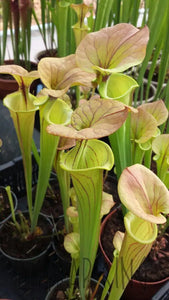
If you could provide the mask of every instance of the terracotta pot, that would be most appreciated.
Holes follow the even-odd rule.
[[[7,74],[0,74],[0,99],[3,100],[3,98],[9,94],[18,90],[18,84],[14,78],[11,75]],[[32,83],[30,88],[30,92],[35,95],[36,94],[37,86],[40,82],[39,78]],[[36,70],[37,68],[37,63],[33,62],[31,62],[31,70]],[[14,64],[14,61],[12,60],[8,60],[4,62],[7,65]],[[22,61],[21,64],[22,66]]]
[[[128,284],[123,294],[123,299],[126,300],[136,299],[139,300],[151,300],[152,298],[159,290],[169,279],[169,277],[162,280],[155,282],[145,282],[134,280],[132,278]]]
[[[163,279],[155,282],[144,282],[132,279],[129,282],[124,292],[121,300],[136,300],[134,299],[141,300],[151,300],[151,299],[164,284],[168,281],[169,281],[169,277],[167,277]],[[117,211],[117,209],[114,209],[111,213],[106,216],[101,225],[100,238],[99,243],[101,251],[108,268],[108,271],[110,268],[112,263],[105,250],[102,241],[102,235],[104,235],[104,231],[105,227],[110,219],[111,218],[113,218],[113,216]],[[112,238],[113,240],[113,235]]]
[[[6,75],[4,77],[0,76],[0,98],[2,101],[4,97],[9,94],[18,90],[18,83],[16,82],[17,81],[11,78],[10,80]]]

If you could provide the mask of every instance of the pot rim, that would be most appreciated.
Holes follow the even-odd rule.
[[[49,243],[44,250],[37,255],[29,258],[21,258],[15,257],[8,255],[0,246],[0,251],[7,259],[11,261],[22,262],[30,262],[37,259],[47,253],[52,244],[52,238],[53,230],[52,228],[51,239]],[[52,224],[52,223],[50,219],[45,215],[41,213],[38,215],[41,216],[45,218],[48,222],[51,226]],[[0,226],[0,230],[3,227],[6,222]],[[22,211],[22,213],[28,213],[27,209],[26,211]],[[16,215],[18,214],[17,212]]]
[[[66,277],[68,278],[64,278],[55,283],[53,286],[51,286],[45,298],[45,300],[50,300],[50,298],[49,298],[55,289],[57,287],[61,284],[66,282],[69,281],[70,277]],[[89,280],[97,284],[98,282],[96,279],[92,278]],[[99,286],[102,288],[104,288],[104,285],[101,283],[99,283]],[[76,280],[80,279],[79,278],[79,276],[76,276]]]

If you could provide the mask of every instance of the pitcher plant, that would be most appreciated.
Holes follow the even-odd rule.
[[[91,273],[93,268],[98,246],[100,227],[100,219],[102,199],[103,181],[103,170],[110,170],[113,166],[114,160],[111,148],[105,143],[96,139],[107,135],[115,131],[123,124],[127,117],[128,113],[128,107],[125,107],[121,102],[94,97],[88,100],[81,100],[79,106],[72,114],[70,126],[66,127],[62,125],[49,125],[47,128],[48,133],[54,135],[77,140],[76,144],[70,151],[66,152],[63,151],[60,160],[60,164],[63,169],[70,173],[77,198],[77,206],[79,221],[80,247],[79,262],[79,283],[82,299],[85,299],[85,294],[90,282]]]
[[[169,192],[164,183],[150,170],[144,166],[139,164],[135,164],[123,170],[118,183],[118,190],[121,201],[129,211],[124,218],[125,229],[125,233],[117,232],[114,238],[115,254],[114,260],[110,269],[102,296],[101,300],[105,299],[105,296],[110,289],[108,299],[120,299],[127,284],[138,268],[150,251],[157,237],[158,231],[158,224],[164,224],[167,220],[166,216],[169,212]]]

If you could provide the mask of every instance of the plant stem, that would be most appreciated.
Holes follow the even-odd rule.
[[[70,278],[69,291],[68,300],[71,300],[73,295],[74,285],[76,277],[76,275],[79,265],[79,259],[72,258],[71,267],[70,274]]]
[[[13,198],[11,193],[11,189],[10,186],[6,186],[8,187],[5,187],[5,189],[7,193],[10,205],[12,217],[12,219],[18,231],[20,231],[20,227],[18,222],[16,220],[15,211],[14,207]]]
[[[107,278],[104,288],[102,293],[101,300],[104,300],[110,288],[110,283],[112,283],[116,270],[117,265],[117,261],[119,254],[117,250],[114,250],[113,254],[114,256],[112,264]]]

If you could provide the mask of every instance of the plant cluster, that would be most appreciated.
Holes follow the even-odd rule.
[[[78,37],[74,38],[73,30],[77,34],[83,36],[88,33],[97,31],[105,27],[115,25],[121,23],[129,23],[140,28],[146,25],[149,27],[151,34],[147,47],[147,51],[144,60],[136,69],[135,79],[138,80],[139,87],[135,93],[134,102],[138,101],[141,103],[144,99],[148,99],[150,91],[150,87],[152,79],[157,63],[159,64],[158,81],[157,89],[155,95],[155,99],[161,98],[166,99],[166,105],[168,109],[168,94],[169,88],[165,76],[168,70],[168,42],[169,44],[168,35],[169,4],[167,0],[163,1],[163,6],[161,6],[161,1],[147,0],[143,1],[145,7],[139,8],[143,6],[141,0],[131,1],[133,0],[107,0],[91,1],[83,0],[49,1],[41,0],[41,19],[42,25],[41,27],[34,11],[34,16],[44,41],[45,47],[58,48],[58,56],[60,57],[75,53],[76,47],[78,43]],[[148,75],[148,83],[146,88],[143,83],[143,79],[147,69],[149,70]],[[79,10],[79,3],[84,8]],[[89,11],[86,15],[86,5]],[[165,88],[163,90],[163,84],[165,84]],[[74,9],[76,10],[77,15],[75,14]]]
[[[158,233],[158,224],[166,223],[166,218],[169,211],[168,151],[169,137],[167,133],[161,134],[160,127],[168,120],[168,111],[164,102],[160,100],[134,107],[133,94],[138,87],[138,83],[131,77],[122,72],[141,63],[144,59],[149,38],[149,31],[146,25],[141,30],[130,24],[122,23],[104,29],[86,34],[78,44],[75,53],[57,58],[44,58],[39,63],[37,72],[29,72],[18,66],[0,66],[0,73],[11,73],[19,85],[19,90],[5,97],[4,103],[9,109],[14,122],[23,158],[27,193],[28,206],[32,233],[36,231],[37,223],[52,168],[56,171],[60,187],[67,233],[64,244],[67,251],[71,254],[72,260],[70,275],[70,286],[68,299],[72,299],[74,291],[73,285],[75,281],[77,270],[79,270],[79,287],[81,298],[85,300],[98,248],[101,218],[114,206],[113,198],[103,192],[103,183],[104,171],[108,172],[115,165],[118,181],[118,191],[123,208],[125,229],[125,234],[118,232],[114,239],[115,249],[115,259],[110,270],[101,300],[105,298],[109,290],[109,299],[120,299],[129,279],[122,280],[121,263],[127,271],[133,261],[133,274],[144,259],[149,253]],[[39,167],[39,174],[35,200],[32,204],[32,176],[31,151],[32,147],[37,156]],[[32,138],[35,114],[38,109],[40,118],[40,157],[37,153]],[[40,77],[44,85],[42,91],[35,97],[30,94],[29,87],[32,81]],[[72,108],[70,97],[71,89],[76,87],[76,109]],[[150,170],[152,153],[155,153],[154,159],[157,164],[157,176]],[[109,136],[110,146],[99,139]],[[72,179],[73,189],[70,194],[70,183]],[[91,264],[84,264],[84,259]],[[119,282],[118,289],[115,282]]]
[[[1,0],[2,10],[2,17],[3,27],[2,36],[0,36],[0,64],[4,64],[7,46],[7,38],[8,30],[10,31],[10,35],[12,50],[12,58],[15,64],[19,64],[22,59],[24,62],[24,66],[30,71],[30,61],[31,39],[31,21],[33,5],[33,0],[22,1],[24,0]]]

